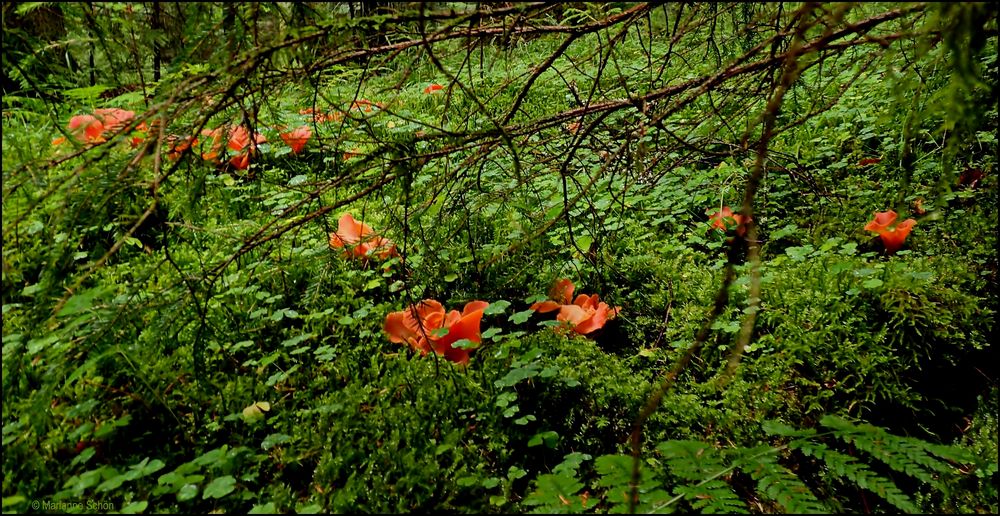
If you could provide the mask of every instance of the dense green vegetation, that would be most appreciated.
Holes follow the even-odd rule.
[[[997,10],[985,4],[447,3],[346,2],[342,3],[5,3],[3,9],[3,512],[11,512],[668,512],[998,512],[998,394],[994,336],[997,307]],[[438,300],[446,311],[400,329],[422,300]],[[386,241],[344,231],[348,213]],[[563,295],[564,277],[591,301]]]

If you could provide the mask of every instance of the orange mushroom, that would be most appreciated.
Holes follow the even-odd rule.
[[[735,224],[736,231],[737,235],[742,236],[746,235],[746,223],[750,218],[738,213],[734,213],[729,206],[723,206],[720,210],[709,215],[709,219],[712,228],[720,230],[724,232],[729,230]]]
[[[280,135],[283,140],[291,149],[293,153],[299,153],[305,146],[312,134],[311,128],[307,125],[303,125],[291,131],[283,133]]]
[[[107,141],[108,137],[124,129],[135,119],[135,112],[118,108],[100,108],[94,110],[93,114],[72,116],[68,124],[69,133],[78,141],[87,144],[101,143]],[[143,140],[148,129],[144,122],[136,128],[137,134],[128,140],[134,149]],[[67,142],[66,137],[60,137],[53,140],[52,145],[58,145]]]
[[[237,154],[230,158],[230,163],[236,170],[244,170],[248,168],[250,161],[250,155],[256,153],[257,144],[266,143],[266,138],[259,133],[255,133],[252,142],[249,130],[242,126],[235,126],[230,129],[227,147],[231,150],[236,152]],[[204,159],[214,159],[218,154],[217,148],[221,137],[221,128],[208,132],[213,138],[213,144],[212,149],[208,154],[212,157]]]
[[[426,299],[409,309],[388,314],[383,328],[391,342],[408,345],[423,355],[433,351],[451,361],[463,365],[469,363],[470,349],[452,347],[459,340],[466,339],[478,345],[481,341],[480,325],[485,308],[489,306],[488,302],[478,300],[467,303],[461,313],[457,309],[446,313],[440,302],[432,299]],[[439,330],[443,328],[448,331],[442,335]]]
[[[620,311],[620,307],[612,307],[601,301],[597,294],[590,295],[580,294],[571,302],[573,292],[575,288],[572,282],[566,277],[555,282],[549,293],[550,300],[533,303],[529,309],[544,313],[550,312],[558,309],[557,320],[566,323],[577,333],[584,335],[590,334],[604,327],[608,320],[614,319]]]
[[[872,220],[867,223],[863,229],[874,232],[880,236],[887,253],[893,254],[900,249],[916,222],[916,220],[911,218],[901,222],[892,227],[890,227],[898,216],[895,211],[891,210],[883,212],[874,212],[874,216]]]
[[[366,259],[372,253],[376,253],[382,259],[398,255],[395,244],[391,240],[377,235],[371,227],[357,220],[349,213],[345,213],[338,221],[338,231],[329,234],[329,245],[333,248],[345,248],[349,246],[354,246],[352,251],[347,254]]]
[[[82,143],[99,143],[104,141],[103,135],[105,128],[102,120],[92,115],[76,115],[71,118],[67,126],[70,133],[76,140]],[[66,137],[59,137],[52,141],[52,145],[58,145],[66,142]]]

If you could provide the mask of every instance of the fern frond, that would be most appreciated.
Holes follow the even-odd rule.
[[[628,498],[631,492],[631,479],[632,457],[625,455],[604,455],[596,459],[594,463],[596,471],[601,475],[596,485],[608,489],[604,497],[611,507],[610,513],[623,513],[628,511]],[[669,506],[670,494],[660,488],[660,482],[654,478],[651,471],[647,468],[641,467],[636,512],[652,512]]]
[[[893,435],[878,427],[868,424],[856,425],[842,418],[828,415],[821,419],[820,423],[833,431],[835,436],[878,459],[894,470],[906,474],[938,488],[943,488],[936,475],[954,472],[954,468],[931,455],[928,447],[934,447],[940,451],[941,445],[933,445],[919,439]],[[960,457],[960,453],[957,449],[948,454],[954,457]]]
[[[661,443],[657,448],[669,466],[670,472],[679,478],[698,483],[676,486],[673,491],[676,497],[668,502],[671,504],[681,499],[687,500],[693,508],[709,514],[722,513],[743,513],[747,511],[745,504],[725,481],[719,478],[735,470],[733,466],[725,462],[722,454],[711,444],[695,441],[674,440]]]
[[[758,491],[772,501],[782,506],[787,513],[806,514],[825,514],[831,512],[797,476],[778,462],[778,452],[785,447],[775,448],[766,446],[748,449],[746,455],[739,460],[740,469],[751,476],[757,483]]]
[[[930,443],[921,443],[926,451],[933,455],[942,459],[948,461],[958,464],[977,464],[982,460],[967,450],[957,446],[945,445]],[[997,467],[995,461],[992,466]]]
[[[762,423],[762,428],[767,434],[776,436],[789,437],[810,437],[815,435],[816,433],[815,429],[810,428],[802,429],[796,429],[782,422],[775,420],[767,420]]]
[[[526,505],[538,506],[530,512],[537,513],[572,513],[578,510],[575,504],[576,494],[583,486],[573,475],[567,475],[545,474],[538,477],[535,481],[535,490],[522,501]]]
[[[748,513],[745,504],[737,495],[726,482],[720,479],[714,479],[696,484],[677,486],[673,491],[678,495],[689,501],[694,509],[698,509],[707,514],[717,514]]]
[[[904,513],[919,513],[918,505],[896,485],[888,470],[873,469],[872,464],[880,463],[942,490],[947,488],[944,476],[961,474],[956,464],[974,464],[988,475],[996,471],[996,463],[979,459],[960,447],[934,444],[916,438],[896,436],[882,428],[827,415],[820,422],[827,432],[819,432],[814,428],[796,429],[778,421],[765,421],[763,431],[788,443],[776,446],[764,444],[753,447],[720,448],[711,443],[687,440],[662,441],[657,447],[661,460],[650,459],[641,464],[636,511],[642,513],[662,513],[676,510],[679,502],[685,502],[683,508],[709,514],[747,512],[749,505],[732,486],[734,472],[738,469],[756,481],[756,494],[781,508],[785,513],[806,514],[828,513],[840,502],[828,493],[813,490],[816,486],[781,463],[782,451],[796,450],[820,463],[824,470],[851,485],[870,491]],[[570,470],[568,475],[541,475],[535,482],[535,489],[522,503],[534,507],[534,512],[568,512],[585,506],[586,495],[576,495],[584,487]],[[602,498],[609,513],[620,513],[630,508],[632,457],[624,455],[604,455],[593,461],[599,480],[590,486],[603,489]],[[855,458],[830,447],[836,438],[864,452]]]
[[[679,440],[663,441],[657,448],[670,466],[670,471],[676,476],[685,480],[702,480],[717,474],[728,467],[723,461],[717,449],[710,444],[697,441]]]
[[[825,444],[806,441],[794,441],[789,443],[789,447],[800,450],[806,455],[815,457],[823,461],[831,472],[837,476],[842,477],[875,494],[887,501],[897,508],[908,513],[917,513],[921,512],[909,497],[904,493],[890,480],[876,473],[863,463],[858,462],[855,458],[828,448]]]

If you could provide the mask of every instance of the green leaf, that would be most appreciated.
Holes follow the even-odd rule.
[[[269,435],[262,441],[261,446],[262,449],[267,450],[273,447],[290,441],[292,437],[286,434],[279,433],[275,433]]]
[[[97,486],[96,491],[99,492],[105,492],[113,490],[118,488],[125,482],[129,480],[126,475],[122,474],[111,477]]]
[[[513,421],[514,423],[521,426],[526,425],[530,422],[536,420],[535,416],[531,414],[528,414],[517,419]]]
[[[777,240],[783,238],[792,234],[798,231],[798,226],[794,224],[788,224],[782,228],[775,231],[771,234],[771,240]]]
[[[147,463],[145,460],[140,464],[132,467],[138,469],[140,476],[144,477],[152,474],[157,472],[165,467],[165,463],[159,459],[155,459]]]
[[[43,338],[36,338],[28,341],[26,346],[28,354],[35,354],[55,343],[58,342],[58,335],[50,335]]]
[[[196,497],[198,493],[199,489],[197,485],[193,484],[184,484],[176,494],[176,499],[180,502],[188,501]]]
[[[498,300],[490,303],[484,311],[484,315],[493,315],[502,313],[510,306],[510,302],[505,300]]]
[[[183,474],[176,471],[171,471],[160,476],[157,481],[158,485],[177,484],[182,482],[185,480],[185,476]]]
[[[459,340],[452,344],[452,347],[458,349],[476,349],[481,345],[469,339],[464,338]]]
[[[518,312],[511,315],[508,320],[517,324],[523,323],[530,319],[530,318],[534,313],[534,311],[529,309],[524,311]]]
[[[494,381],[495,386],[499,388],[512,386],[524,380],[538,375],[539,373],[537,367],[521,367],[510,370],[502,379]]]
[[[225,456],[228,449],[228,445],[224,445],[205,453],[193,460],[194,464],[198,466],[207,466],[218,462]]]
[[[249,510],[247,514],[276,514],[277,512],[276,507],[273,502],[269,502],[262,505],[255,505]]]
[[[96,448],[92,447],[88,447],[71,461],[71,466],[74,466],[78,464],[86,464],[96,453]]]
[[[498,338],[493,338],[502,333],[502,329],[498,327],[491,327],[484,331],[483,331],[481,335],[483,339],[489,339],[498,340]]]
[[[880,279],[876,278],[872,278],[863,282],[862,284],[865,288],[872,289],[882,286],[884,282]]]
[[[216,478],[205,487],[202,498],[204,499],[211,498],[222,498],[234,491],[236,482],[235,478],[229,475]]]
[[[810,245],[807,245],[799,247],[789,247],[785,249],[785,253],[794,261],[804,261],[809,255],[815,251],[814,247]]]
[[[76,88],[63,91],[63,95],[72,99],[79,101],[82,103],[90,103],[97,100],[103,92],[110,88],[109,86],[101,85],[95,85],[93,86]]]
[[[854,256],[857,252],[857,243],[853,242],[847,242],[849,243],[842,244],[840,249],[838,252],[843,255],[848,256]]]
[[[244,408],[242,412],[242,416],[245,421],[249,423],[254,423],[264,418],[264,413],[270,411],[270,403],[265,401],[263,402],[256,402]]]
[[[62,316],[68,316],[77,314],[91,309],[95,300],[110,291],[110,287],[95,287],[76,294],[69,298],[60,310],[57,315]]]
[[[589,460],[593,457],[589,454],[578,452],[572,452],[564,456],[564,460],[551,471],[555,474],[560,474],[575,475],[580,465],[585,461]]]
[[[2,508],[5,508],[23,503],[27,500],[25,496],[19,495],[15,495],[8,497],[2,497]]]
[[[523,503],[527,505],[537,505],[554,506],[569,505],[564,502],[569,500],[584,486],[572,476],[550,474],[546,474],[538,477],[535,481],[535,489],[524,499]]]
[[[525,298],[524,302],[530,304],[547,300],[548,298],[547,294],[536,294]]]
[[[295,346],[313,337],[315,335],[311,333],[304,333],[288,339],[280,343],[282,347],[290,347]]]
[[[23,2],[18,4],[15,10],[18,15],[25,15],[39,8],[51,3],[52,2]],[[4,507],[8,506],[4,502]]]
[[[516,466],[511,466],[508,470],[507,478],[510,480],[516,480],[522,478],[528,474],[528,472]]]
[[[148,501],[137,501],[128,504],[120,509],[120,513],[125,514],[138,514],[144,512],[148,506]]]
[[[538,446],[544,443],[548,448],[555,448],[560,436],[554,431],[544,431],[536,434],[530,438],[527,444],[528,447],[533,447]]]
[[[511,402],[516,401],[517,397],[516,392],[510,391],[506,391],[501,393],[496,397],[495,406],[500,408],[504,408],[508,407]]]
[[[28,235],[32,235],[36,234],[41,231],[46,227],[42,222],[38,220],[34,220],[28,224],[26,228],[26,232]]]
[[[323,512],[323,506],[319,504],[310,504],[312,505],[301,506],[297,506],[295,510],[297,514],[317,514]]]

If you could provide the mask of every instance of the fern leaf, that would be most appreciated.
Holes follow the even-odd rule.
[[[793,441],[789,446],[800,450],[807,455],[813,456],[823,461],[831,472],[837,476],[842,477],[875,494],[887,501],[897,508],[908,513],[916,513],[920,512],[911,499],[896,486],[892,481],[877,474],[866,465],[858,462],[855,458],[833,450],[820,443],[812,443],[797,441]]]
[[[693,508],[708,514],[747,513],[744,502],[736,494],[725,481],[716,479],[692,485],[677,486],[673,491],[678,495],[682,496],[691,503]]]
[[[923,443],[925,449],[930,453],[942,459],[959,464],[974,464],[978,462],[978,458],[967,450],[957,446],[953,446],[928,443]]]
[[[892,435],[881,428],[868,424],[856,425],[844,419],[828,415],[821,419],[820,423],[833,431],[834,435],[876,458],[894,470],[911,476],[940,489],[942,485],[935,476],[939,474],[954,473],[953,467],[932,456],[929,447],[941,448],[919,439]],[[952,456],[959,456],[957,452]]]
[[[661,443],[657,448],[669,465],[671,473],[685,480],[698,481],[708,478],[728,468],[721,461],[718,451],[712,445],[703,442],[682,440],[672,440]]]
[[[535,490],[523,500],[523,504],[539,506],[530,512],[551,513],[571,513],[579,510],[574,502],[576,498],[575,494],[584,486],[573,476],[546,474],[538,477],[535,481]]]
[[[789,437],[806,437],[815,435],[816,431],[810,428],[798,430],[782,422],[774,420],[767,420],[762,423],[762,428],[767,434],[771,435]]]
[[[830,509],[820,502],[809,488],[793,473],[779,463],[777,454],[780,449],[766,446],[747,450],[744,457],[739,460],[740,469],[749,475],[757,481],[758,491],[769,499],[783,507],[787,513],[806,514],[823,514],[830,513]]]
[[[628,512],[628,498],[631,492],[632,457],[625,455],[604,455],[596,459],[594,463],[596,471],[601,475],[597,485],[608,489],[604,497],[612,507],[612,513]],[[641,467],[638,494],[638,502],[636,508],[637,512],[644,512],[648,509],[652,510],[654,506],[663,507],[670,506],[666,502],[670,497],[667,492],[659,488],[660,482],[652,477],[651,470]]]
[[[734,469],[723,461],[722,454],[711,444],[695,441],[673,440],[661,443],[657,448],[665,459],[670,468],[670,472],[679,478],[698,483],[674,487],[673,493],[689,502],[693,508],[709,514],[724,513],[746,512],[746,505],[720,476]]]

